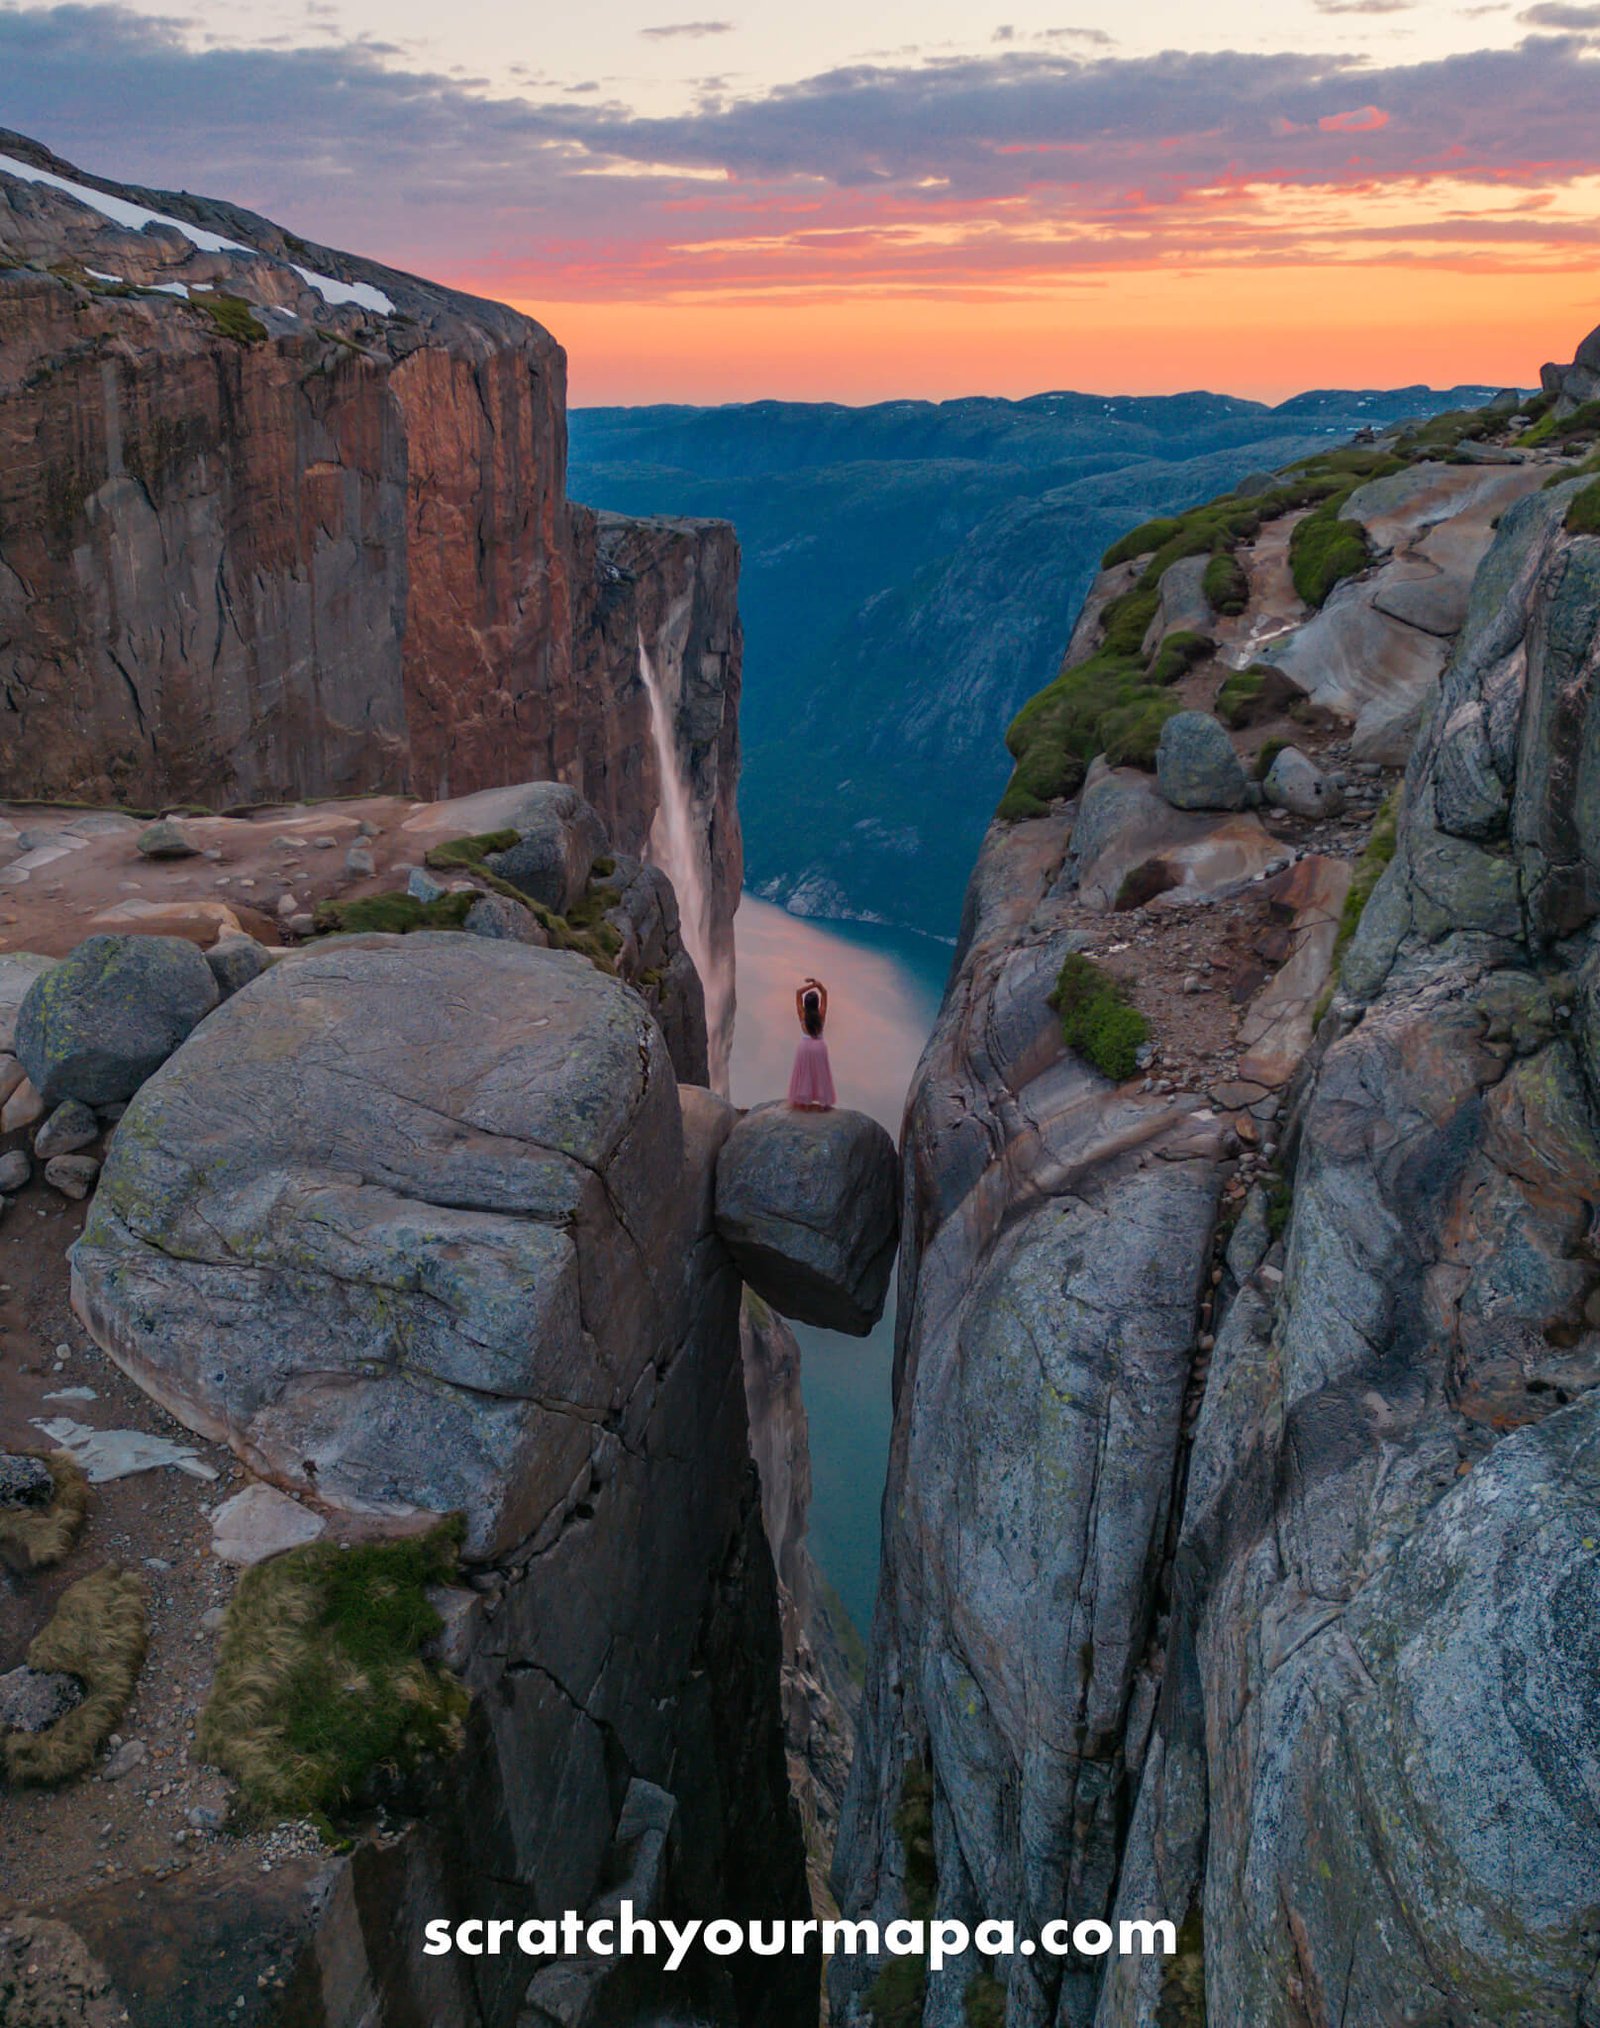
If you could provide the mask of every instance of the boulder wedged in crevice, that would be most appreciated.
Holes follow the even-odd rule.
[[[882,1315],[898,1239],[898,1164],[892,1139],[874,1119],[846,1109],[807,1110],[776,1104],[755,1108],[738,1122],[717,1160],[717,1229],[749,1287],[787,1318],[863,1337]]]

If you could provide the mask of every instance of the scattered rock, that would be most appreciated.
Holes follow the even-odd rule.
[[[217,983],[221,999],[226,999],[249,983],[269,967],[271,960],[266,948],[247,934],[224,938],[205,952],[205,959]]]
[[[255,1482],[219,1505],[212,1516],[212,1553],[223,1561],[245,1567],[317,1539],[324,1531],[324,1520],[272,1486]]]
[[[26,1186],[32,1176],[32,1164],[26,1151],[19,1148],[10,1151],[0,1157],[0,1195],[13,1195]]]
[[[1175,809],[1239,811],[1247,803],[1247,779],[1225,727],[1208,713],[1190,711],[1178,713],[1163,725],[1157,748],[1156,769],[1160,793]]]
[[[1343,788],[1320,770],[1297,747],[1285,746],[1275,756],[1263,783],[1267,801],[1292,814],[1308,818],[1332,817],[1343,813],[1346,799]]]
[[[548,946],[548,936],[530,910],[506,896],[495,893],[485,893],[470,907],[462,926],[467,933],[494,940],[517,942],[533,946]]]
[[[716,1225],[750,1288],[789,1318],[862,1337],[881,1315],[898,1240],[898,1161],[892,1140],[878,1122],[851,1110],[799,1111],[780,1103],[753,1109],[733,1129],[717,1161]]]
[[[6,1134],[27,1129],[43,1118],[46,1109],[45,1104],[31,1080],[25,1077],[0,1110],[0,1133]]]
[[[49,1507],[54,1497],[54,1479],[45,1461],[41,1458],[24,1454],[0,1453],[0,1509]]]
[[[55,1156],[44,1167],[44,1180],[48,1185],[69,1198],[80,1201],[88,1196],[100,1174],[101,1164],[97,1158],[75,1154]]]
[[[34,1139],[34,1153],[39,1160],[47,1161],[52,1157],[70,1154],[89,1146],[99,1138],[100,1124],[94,1111],[76,1098],[62,1101],[40,1127]]]
[[[576,790],[563,783],[533,784],[508,827],[519,832],[519,844],[489,858],[490,870],[563,917],[585,894],[595,859],[607,852],[608,840],[598,815]]]
[[[407,893],[421,904],[427,906],[443,899],[448,890],[443,883],[437,880],[423,868],[413,868],[407,883]]]
[[[177,823],[169,819],[163,819],[151,825],[140,834],[136,841],[137,850],[145,858],[158,861],[182,859],[198,855],[198,848],[191,842]]]
[[[190,941],[172,937],[95,935],[30,986],[17,1018],[16,1052],[40,1098],[51,1106],[70,1096],[92,1106],[126,1100],[164,1062],[218,1001],[218,985],[204,956]]]
[[[148,1757],[148,1747],[142,1739],[127,1739],[114,1750],[101,1770],[101,1778],[107,1782],[118,1782],[144,1763]]]
[[[212,1805],[199,1804],[192,1807],[186,1812],[186,1823],[194,1830],[213,1833],[220,1831],[225,1823],[225,1810]]]
[[[83,1703],[86,1687],[76,1675],[60,1671],[37,1671],[21,1665],[0,1676],[0,1729],[38,1735]]]
[[[345,859],[345,872],[353,878],[372,878],[376,871],[375,861],[371,852],[363,847],[353,846],[347,851]]]

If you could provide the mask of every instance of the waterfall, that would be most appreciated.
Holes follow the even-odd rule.
[[[676,739],[671,713],[641,630],[638,637],[639,672],[649,701],[652,737],[660,780],[660,799],[650,831],[649,859],[671,878],[678,901],[683,942],[700,976],[705,992],[711,1086],[726,1095],[733,1020],[734,986],[731,954],[716,950],[712,926],[708,844],[697,829],[687,768]]]

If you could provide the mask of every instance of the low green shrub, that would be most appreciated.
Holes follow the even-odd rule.
[[[1177,682],[1198,663],[1206,659],[1214,652],[1215,644],[1210,637],[1191,630],[1179,630],[1168,635],[1162,640],[1150,668],[1150,681],[1164,687]]]
[[[1148,1037],[1148,1025],[1119,984],[1082,953],[1071,953],[1065,958],[1050,1002],[1061,1018],[1063,1040],[1107,1077],[1119,1082],[1131,1077],[1137,1068],[1137,1051]]]
[[[1314,610],[1321,607],[1337,584],[1367,568],[1371,554],[1365,530],[1358,522],[1338,518],[1343,501],[1335,495],[1302,520],[1294,530],[1290,544],[1290,565],[1295,589],[1304,602]]]
[[[1264,781],[1278,755],[1292,743],[1282,737],[1274,737],[1264,741],[1256,757],[1254,765],[1254,773],[1256,781]]]
[[[1158,550],[1178,532],[1182,522],[1176,517],[1160,517],[1139,525],[1108,548],[1102,556],[1101,568],[1109,569],[1138,556]]]
[[[380,1769],[401,1776],[458,1745],[468,1696],[454,1676],[422,1660],[421,1649],[443,1624],[426,1593],[454,1576],[462,1527],[453,1519],[420,1536],[341,1548],[323,1541],[286,1553],[246,1570],[227,1610],[214,1685],[199,1728],[200,1752],[238,1780],[245,1814],[261,1821],[321,1812],[333,1819],[363,1799]]]
[[[1249,579],[1243,567],[1231,552],[1219,549],[1208,562],[1202,581],[1204,594],[1214,610],[1222,615],[1235,616],[1245,611],[1249,601]]]

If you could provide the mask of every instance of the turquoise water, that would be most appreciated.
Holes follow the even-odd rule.
[[[742,1106],[781,1096],[786,1088],[796,1037],[794,990],[804,975],[816,975],[829,989],[828,1041],[839,1101],[879,1119],[898,1140],[906,1090],[937,1012],[951,955],[950,947],[911,933],[868,925],[803,921],[746,894],[736,919],[738,1009],[731,1068],[731,1097]],[[797,1325],[813,1472],[810,1536],[813,1555],[864,1637],[870,1627],[880,1553],[880,1505],[890,1441],[894,1312],[892,1299],[884,1317],[866,1340]]]

